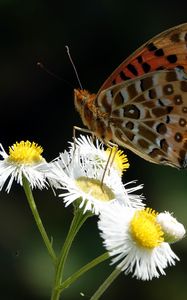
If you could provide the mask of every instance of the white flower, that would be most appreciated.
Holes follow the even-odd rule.
[[[142,185],[126,189],[121,180],[121,176],[119,176],[118,172],[112,168],[109,172],[105,172],[105,165],[97,164],[100,159],[100,152],[97,153],[97,161],[95,162],[96,166],[92,163],[92,156],[94,151],[91,146],[87,152],[80,151],[79,145],[76,145],[75,151],[72,146],[69,151],[62,154],[52,163],[52,169],[58,179],[56,186],[64,192],[58,196],[62,196],[64,202],[67,206],[76,200],[80,199],[79,207],[82,208],[84,205],[84,212],[88,210],[96,214],[97,214],[105,207],[109,205],[113,205],[116,201],[122,203],[127,206],[140,207],[144,205],[142,202],[143,197],[140,195],[132,195],[133,192],[142,188]],[[98,151],[104,152],[103,148]],[[102,181],[104,171],[104,181]],[[55,186],[55,182],[52,182],[53,186]]]
[[[182,223],[179,223],[169,212],[166,212],[158,214],[157,219],[157,221],[160,225],[161,226],[164,233],[164,239],[169,243],[173,243],[180,240],[181,239],[185,236],[186,232],[186,231]]]
[[[100,168],[105,168],[107,163],[109,162],[109,167],[108,165],[109,170],[113,169],[119,173],[120,176],[121,174],[129,168],[129,165],[127,157],[123,152],[122,150],[118,150],[116,147],[104,149],[104,144],[100,142],[97,138],[94,139],[95,143],[93,142],[93,138],[90,136],[86,135],[80,135],[80,137],[75,139],[74,143],[71,143],[71,149],[78,148],[79,154],[80,156],[84,156],[84,160],[88,163],[93,165],[93,167],[97,170]]]
[[[0,160],[0,189],[1,191],[6,181],[9,180],[5,191],[9,192],[11,188],[14,179],[18,184],[23,185],[23,175],[29,181],[31,188],[37,187],[41,189],[47,186],[46,178],[49,177],[53,178],[53,174],[49,171],[49,166],[45,160],[41,155],[43,149],[35,143],[21,141],[20,143],[17,142],[9,148],[9,153],[8,155],[0,144],[0,154],[4,160]]]
[[[109,252],[109,256],[115,256],[112,260],[112,264],[119,262],[118,263],[117,268],[126,273],[124,274],[132,273],[137,279],[150,280],[154,277],[159,277],[160,274],[165,275],[164,269],[169,265],[174,265],[176,260],[180,260],[171,249],[169,244],[164,241],[164,233],[160,225],[156,219],[157,214],[150,209],[139,209],[129,208],[116,204],[112,210],[107,209],[102,211],[100,215],[100,219],[98,222],[98,226],[101,232],[101,237],[104,239],[103,244]]]

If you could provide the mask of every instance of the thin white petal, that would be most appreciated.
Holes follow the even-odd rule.
[[[132,208],[128,208],[120,205],[116,203],[111,210],[107,209],[102,211],[98,222],[98,226],[101,232],[100,234],[103,239],[103,243],[112,258],[111,264],[114,264],[118,263],[117,268],[126,273],[124,274],[132,273],[132,275],[138,279],[146,280],[150,280],[154,277],[158,277],[165,274],[164,270],[167,266],[175,264],[175,260],[180,260],[171,249],[168,243],[163,242],[158,246],[152,249],[149,249],[141,247],[136,243],[131,235],[130,230],[130,222],[136,210],[137,209]]]

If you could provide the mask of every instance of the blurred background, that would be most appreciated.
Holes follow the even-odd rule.
[[[171,27],[187,21],[187,3],[176,1],[133,1],[119,0],[71,1],[38,1],[0,0],[0,136],[0,140],[6,151],[15,141],[26,140],[35,141],[44,147],[44,156],[48,161],[54,158],[67,147],[68,141],[72,139],[72,125],[83,126],[79,117],[74,108],[73,97],[73,88],[79,87],[74,72],[66,52],[65,45],[69,47],[84,88],[96,93],[103,82],[118,65],[139,46],[155,35]],[[9,194],[1,191],[0,205],[0,299],[8,299],[49,300],[53,277],[53,268],[37,229],[22,190],[19,186],[14,185]],[[125,174],[124,181],[136,180],[144,185],[144,193],[148,205],[159,211],[169,210],[187,227],[187,172],[150,164],[128,151],[128,155],[131,166],[130,170]],[[142,282],[127,276],[121,275],[101,298],[109,300],[116,299],[120,300],[138,296],[139,299],[164,300],[166,297],[171,300],[185,300],[187,292],[187,239],[175,244],[172,248],[181,259],[174,267],[166,269],[167,275],[148,282]],[[41,192],[36,191],[34,195],[42,218],[48,233],[53,237],[55,249],[59,251],[72,218],[72,208],[64,208],[62,199],[56,198],[50,190]],[[67,276],[92,259],[104,252],[97,228],[97,220],[94,216],[83,227],[74,243],[68,262]],[[113,269],[106,262],[84,276],[65,292],[62,299],[88,299]],[[58,80],[37,67],[38,60],[63,80]],[[84,292],[84,297],[79,294]]]

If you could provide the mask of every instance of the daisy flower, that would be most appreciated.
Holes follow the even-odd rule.
[[[123,184],[119,175],[112,167],[109,172],[105,172],[105,163],[101,166],[99,162],[105,150],[101,148],[98,151],[93,150],[90,143],[90,152],[82,151],[82,147],[76,146],[75,151],[71,146],[70,150],[63,153],[52,163],[52,168],[58,180],[56,187],[64,192],[58,195],[62,197],[66,207],[79,198],[79,206],[81,209],[84,205],[84,212],[89,211],[98,214],[105,206],[110,205],[117,201],[127,206],[140,207],[144,205],[142,202],[143,197],[140,195],[134,195],[133,192],[142,188],[142,185],[137,186],[130,188],[126,188]],[[92,162],[94,151],[97,151],[97,161],[94,163],[98,166],[95,166]],[[103,175],[104,171],[104,180],[103,179]],[[55,184],[53,181],[53,187]]]
[[[154,277],[159,277],[160,274],[165,275],[164,269],[169,265],[174,265],[176,260],[180,260],[171,249],[169,243],[165,241],[164,237],[165,231],[161,224],[157,220],[158,214],[153,210],[148,208],[140,209],[129,208],[116,204],[113,210],[106,209],[101,212],[99,221],[98,222],[98,226],[101,232],[101,237],[104,239],[103,244],[109,252],[109,256],[113,257],[111,264],[118,263],[117,268],[126,274],[131,273],[138,279],[146,280],[150,280]]]
[[[22,142],[17,142],[10,147],[9,148],[9,154],[6,153],[2,145],[0,143],[0,154],[3,159],[0,162],[0,189],[1,191],[4,185],[8,180],[7,188],[6,186],[6,191],[9,192],[11,188],[14,179],[18,184],[23,185],[23,177],[24,175],[30,184],[31,188],[35,188],[36,187],[40,189],[46,187],[47,183],[46,179],[48,176],[53,178],[53,174],[49,171],[49,166],[41,154],[44,150],[39,145],[33,142],[25,141],[27,142],[21,141]]]
[[[86,135],[80,135],[80,137],[76,138],[75,139],[74,143],[69,143],[71,144],[71,148],[74,149],[75,147],[79,149],[79,154],[80,156],[84,156],[84,160],[88,159],[87,160],[87,163],[92,164],[96,169],[101,168],[105,168],[107,163],[109,162],[109,169],[113,168],[121,175],[130,167],[127,157],[122,150],[118,150],[115,146],[112,148],[107,148],[105,151],[104,144],[101,142],[96,138],[94,139],[95,143],[93,142],[93,138],[90,136]]]

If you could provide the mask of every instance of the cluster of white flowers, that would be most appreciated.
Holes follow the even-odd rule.
[[[77,203],[78,207],[83,209],[83,213],[90,212],[97,215],[99,219],[98,224],[103,243],[112,258],[111,264],[119,262],[116,267],[126,273],[132,273],[136,278],[144,280],[149,280],[162,274],[165,274],[164,269],[169,265],[175,265],[175,260],[179,260],[170,247],[170,243],[176,242],[185,235],[185,227],[167,212],[159,214],[153,210],[146,208],[143,202],[144,198],[141,194],[134,193],[142,188],[142,185],[136,185],[136,181],[123,184],[122,179],[122,175],[129,166],[126,155],[114,148],[105,150],[104,145],[97,140],[93,143],[92,137],[84,136],[79,136],[74,143],[70,143],[68,151],[63,152],[52,163],[47,163],[41,155],[43,149],[35,143],[30,143],[29,141],[17,143],[9,148],[9,154],[7,154],[1,144],[1,149],[0,154],[3,158],[0,162],[0,191],[8,181],[6,189],[9,193],[14,179],[23,186],[23,176],[27,179],[30,184],[31,188],[37,187],[41,189],[50,185],[55,189],[59,190],[59,196],[62,197],[66,207],[72,203]]]

